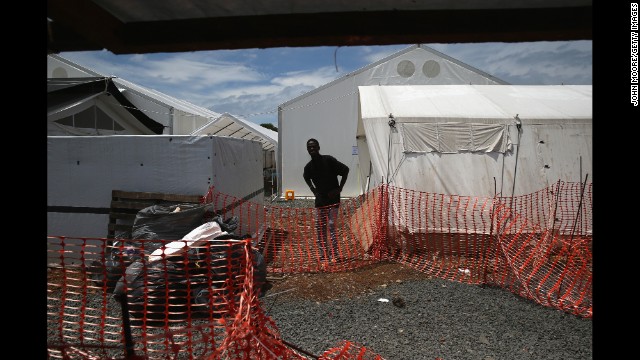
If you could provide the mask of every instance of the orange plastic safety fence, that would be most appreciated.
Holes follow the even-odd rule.
[[[260,284],[256,282],[255,250],[261,254],[270,273],[292,273],[349,270],[384,260],[394,260],[433,276],[458,282],[499,286],[540,304],[585,317],[592,317],[592,184],[559,182],[546,189],[524,196],[486,198],[428,193],[382,185],[361,196],[343,200],[338,208],[298,208],[249,202],[210,190],[204,198],[223,219],[238,218],[235,234],[246,234],[242,240],[212,240],[185,251],[151,260],[149,255],[151,243],[144,240],[49,237],[48,310],[48,351],[51,358],[73,359],[174,358],[198,358],[305,359],[304,355],[280,339],[276,324],[262,312],[259,298]],[[379,355],[346,340],[341,346],[325,351],[321,359],[382,359]],[[162,250],[171,242],[164,240]]]
[[[250,240],[214,240],[174,256],[164,256],[155,262],[145,249],[150,240],[128,240],[114,247],[107,239],[48,237],[49,259],[47,315],[48,327],[48,349],[50,358],[75,359],[174,358],[180,355],[187,358],[235,358],[268,359],[302,358],[279,340],[276,325],[261,311],[258,298],[260,284],[255,281],[253,256]],[[117,253],[116,260],[107,260],[112,253]],[[165,249],[175,242],[163,241]]]
[[[240,217],[238,234],[246,233],[255,234],[255,245],[263,255],[271,273],[300,273],[351,270],[380,260],[379,245],[384,236],[380,228],[382,216],[381,199],[383,193],[380,188],[355,198],[344,199],[336,210],[330,207],[318,208],[311,207],[297,208],[279,206],[277,202],[269,206],[245,201],[214,191],[213,187],[205,197],[205,202],[213,204],[214,209],[222,209],[223,218],[235,216]]]
[[[348,341],[343,341],[339,346],[326,350],[319,358],[319,360],[385,360],[379,355],[374,353],[362,345]]]
[[[559,182],[552,187],[528,195],[505,198],[487,198],[451,196],[387,187],[389,215],[386,224],[386,242],[382,250],[387,257],[439,278],[471,284],[486,284],[499,286],[544,305],[585,317],[592,317],[592,200],[591,184]]]

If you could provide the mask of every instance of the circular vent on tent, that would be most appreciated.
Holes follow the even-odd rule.
[[[404,60],[397,64],[397,71],[399,75],[406,78],[410,77],[414,74],[415,70],[415,66],[414,65],[411,61],[407,60]]]
[[[58,67],[53,70],[52,75],[53,78],[67,78],[68,76],[67,72],[64,68],[60,67]]]
[[[428,77],[429,78],[433,78],[439,75],[440,71],[440,66],[438,62],[434,60],[429,60],[424,63],[422,71],[423,71],[424,75]]]

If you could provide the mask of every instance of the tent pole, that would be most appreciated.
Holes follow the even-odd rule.
[[[390,128],[389,133],[389,142],[387,151],[388,151],[387,175],[387,181],[389,184],[390,178],[390,173],[389,175],[390,170],[391,150],[391,141],[392,131],[395,127],[395,121],[394,117],[391,112],[388,117],[389,119],[388,124]]]
[[[516,121],[516,126],[518,133],[518,142],[516,150],[516,155],[513,180],[512,190],[511,201],[511,214],[513,214],[513,203],[516,181],[517,169],[518,161],[519,149],[521,141],[521,132],[522,134],[521,122],[518,116],[518,114],[517,113],[515,117]]]

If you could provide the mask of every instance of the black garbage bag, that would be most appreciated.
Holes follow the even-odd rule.
[[[238,301],[242,289],[231,283],[244,270],[244,244],[211,241],[203,246],[190,248],[187,252],[156,261],[148,262],[139,258],[128,266],[124,276],[119,279],[114,290],[114,297],[119,301],[124,301],[126,294],[131,322],[139,325],[144,317],[147,326],[164,326],[166,320],[183,320],[189,317],[193,319],[215,317],[221,317],[228,309],[229,301]],[[267,289],[267,268],[261,253],[252,248],[254,271],[254,287],[261,297]],[[230,233],[215,239],[233,238]],[[229,288],[234,289],[235,293],[228,293]]]
[[[221,230],[226,232],[229,234],[233,234],[237,228],[238,227],[238,223],[239,221],[238,216],[233,216],[223,221],[223,218],[219,215],[217,215],[213,217],[211,221],[213,221],[217,222],[221,229]]]
[[[177,240],[181,239],[192,230],[203,224],[206,211],[213,206],[210,204],[181,204],[177,205],[153,205],[139,211],[136,215],[132,229],[132,239],[163,240]],[[162,242],[156,244],[154,249],[148,252],[149,253],[160,247]]]
[[[137,259],[145,256],[145,253],[138,243],[120,239],[116,239],[106,251],[104,261],[100,261],[94,260],[91,264],[89,271],[89,276],[94,282],[98,286],[106,287],[107,291],[112,292],[117,282],[124,273],[128,266]]]
[[[273,285],[268,281],[267,276],[267,265],[262,253],[255,249],[252,249],[253,256],[254,272],[254,281],[256,288],[259,297],[263,297],[266,293]]]
[[[267,265],[264,257],[262,253],[257,249],[252,247],[251,252],[252,250],[253,266],[254,270],[253,277],[255,289],[259,297],[264,296],[267,291],[273,286],[267,279]],[[239,237],[233,234],[218,236],[216,239],[220,240],[227,239],[248,239],[252,236],[248,234],[243,235]],[[236,257],[241,255],[238,251],[241,249],[236,249]]]
[[[163,326],[166,320],[182,320],[188,317],[199,318],[219,317],[226,313],[229,301],[238,301],[241,288],[235,288],[235,293],[231,294],[228,291],[230,283],[242,271],[244,252],[243,245],[211,241],[206,246],[191,248],[185,253],[169,257],[164,261],[147,262],[142,260],[136,260],[127,267],[125,276],[118,281],[114,291],[114,297],[119,301],[124,301],[126,294],[131,322],[139,325],[144,317],[147,326]],[[266,282],[266,265],[260,253],[252,249],[254,268],[254,283],[259,294],[264,295],[262,291]]]
[[[146,317],[148,326],[164,326],[164,319],[174,319],[177,315],[186,313],[187,295],[188,286],[183,275],[176,268],[176,264],[172,262],[156,262],[148,263],[138,260],[129,265],[124,276],[119,280],[114,290],[114,297],[119,301],[127,300],[132,324],[142,324],[139,320]]]
[[[212,213],[212,204],[180,204],[176,205],[153,205],[140,210],[136,215],[131,232],[118,234],[112,244],[106,252],[104,262],[93,261],[89,270],[91,279],[99,286],[106,286],[107,291],[111,292],[127,267],[136,259],[152,253],[163,245],[163,241],[153,241],[157,240],[178,240],[182,238],[194,229],[204,223],[206,217]],[[237,216],[227,220],[228,224],[222,225],[222,218],[218,215],[214,220],[223,228],[235,230],[238,221]],[[126,241],[130,239],[135,241]]]

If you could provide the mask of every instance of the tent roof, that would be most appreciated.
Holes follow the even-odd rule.
[[[79,78],[53,78],[47,79],[47,107],[48,115],[51,115],[85,102],[102,95],[112,96],[123,108],[145,127],[155,134],[163,134],[164,126],[147,116],[128,100],[120,91],[114,83],[112,78],[104,77],[83,77]]]
[[[221,114],[208,109],[171,96],[155,90],[144,87],[121,78],[114,78],[114,82],[121,88],[123,92],[131,91],[141,95],[158,103],[161,103],[169,107],[192,114],[214,119]]]
[[[264,150],[276,150],[278,133],[274,131],[253,123],[246,121],[227,113],[224,113],[191,134],[192,135],[204,135],[227,136],[257,141],[261,143]]]
[[[197,115],[211,120],[204,127],[192,133],[191,135],[207,134],[208,133],[218,136],[227,136],[258,141],[262,144],[264,150],[273,150],[277,145],[277,132],[268,129],[261,126],[227,113],[221,114],[200,106],[195,105],[187,101],[178,99],[155,90],[144,87],[120,78],[113,77],[109,78],[118,88],[119,92],[125,93],[130,91],[167,107],[176,109],[191,114]],[[83,67],[55,54],[50,54],[49,56],[98,78],[102,75],[90,69]],[[61,82],[66,79],[49,79]]]
[[[147,88],[118,77],[109,76],[122,92],[128,91],[132,91],[154,101],[176,109],[196,115],[213,118],[219,117],[221,113],[217,113],[205,108],[195,105],[186,101],[175,98],[155,90]],[[101,74],[93,70],[71,61],[57,54],[49,54],[48,56],[57,60],[65,64],[95,77],[106,77],[106,74]]]
[[[592,85],[414,85],[410,86],[359,86],[361,119],[388,119],[391,113],[396,121],[407,122],[468,122],[471,118],[474,122],[495,123],[514,123],[516,116],[524,123],[534,124],[545,122],[562,121],[584,122],[592,120]]]
[[[367,65],[359,69],[353,71],[341,77],[294,98],[280,105],[280,107],[286,107],[297,101],[313,94],[321,91],[335,84],[376,67],[402,55],[419,48],[424,50],[453,63],[501,84],[508,84],[508,83],[494,76],[454,58],[449,56],[423,44],[414,44],[373,63]]]
[[[115,78],[113,81],[126,91],[133,91],[165,104],[176,109],[192,114],[201,116],[210,119],[210,122],[204,127],[193,132],[191,135],[203,135],[207,134],[254,140],[262,143],[263,150],[271,150],[275,148],[277,144],[277,133],[254,123],[239,118],[231,114],[221,114],[200,106],[195,105],[186,101],[178,99],[152,89],[148,89],[120,78]],[[202,131],[208,126],[213,127],[214,131]]]
[[[252,48],[303,46],[342,46],[420,43],[495,42],[573,40],[592,39],[592,0],[495,0],[489,1],[467,0],[448,1],[436,0],[352,0],[348,1],[304,0],[277,1],[273,0],[164,0],[142,1],[118,0],[47,0],[47,53],[106,49],[116,54],[122,54]]]

